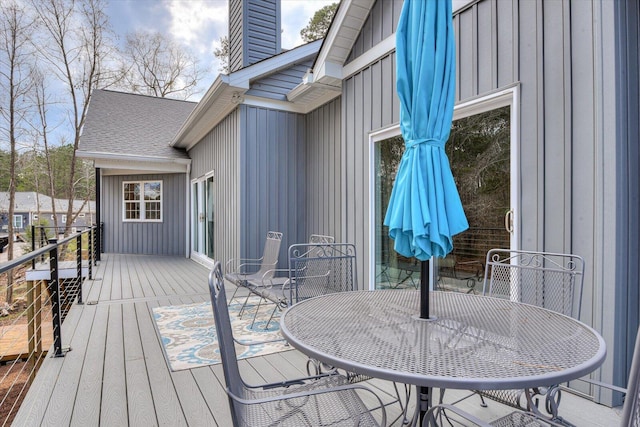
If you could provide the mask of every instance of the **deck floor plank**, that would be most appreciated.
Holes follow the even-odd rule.
[[[137,310],[146,310],[146,305],[141,303],[137,304],[122,304],[123,310],[125,365],[127,397],[128,413],[128,418],[131,425],[155,425],[157,422],[154,404],[149,382],[147,376],[147,366],[141,342],[137,314]]]
[[[191,370],[206,403],[214,417],[217,426],[224,427],[232,425],[231,414],[229,408],[228,399],[226,395],[224,383],[220,383],[213,370],[219,370],[222,376],[221,365],[214,365],[212,366],[198,368]]]
[[[121,299],[129,299],[133,298],[133,284],[137,279],[134,268],[132,268],[134,264],[130,258],[125,258],[123,261],[126,267],[121,271],[123,271],[121,285]]]
[[[105,350],[105,358],[103,380],[101,414],[101,425],[126,425],[128,417],[126,388],[124,343],[122,305],[108,305],[109,310],[108,323],[108,332]]]
[[[72,425],[81,426],[98,425],[100,416],[102,385],[102,376],[104,367],[107,326],[109,311],[107,306],[87,306],[84,311],[95,311],[89,339],[84,363],[79,382],[74,409],[71,420]]]
[[[179,399],[158,338],[152,318],[151,310],[138,310],[137,314],[140,333],[143,350],[147,361],[147,372],[153,398],[156,403],[155,407],[159,425],[176,426],[182,426],[187,424]],[[163,298],[158,301],[158,305],[170,305],[167,299]],[[152,303],[147,303],[150,307],[156,305]]]

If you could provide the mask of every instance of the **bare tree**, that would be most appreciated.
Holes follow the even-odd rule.
[[[34,73],[34,89],[32,93],[37,114],[36,113],[37,121],[32,125],[43,143],[44,157],[49,184],[48,192],[53,201],[56,197],[56,191],[53,171],[49,147],[49,137],[50,133],[48,123],[48,114],[49,98],[46,91],[45,77],[38,69]],[[53,229],[58,230],[56,204],[52,202]],[[39,212],[38,217],[40,218]]]
[[[0,114],[2,118],[2,130],[9,142],[10,149],[8,233],[9,237],[8,248],[8,260],[13,260],[14,223],[13,225],[15,206],[17,144],[24,132],[24,122],[29,110],[27,102],[27,95],[31,88],[30,69],[31,45],[29,39],[32,30],[33,20],[18,2],[8,0],[0,4],[0,89],[1,94]],[[13,296],[12,276],[10,274],[6,294],[6,301],[11,304]]]
[[[64,87],[68,119],[71,123],[72,131],[73,150],[67,184],[69,201],[67,211],[67,218],[73,218],[73,202],[75,198],[76,170],[76,155],[82,127],[85,121],[89,99],[94,88],[106,86],[112,82],[114,75],[104,63],[109,54],[115,50],[109,40],[110,30],[103,0],[33,0],[32,4],[45,30],[42,39],[38,44],[40,55],[48,62],[48,67]],[[70,231],[71,221],[66,221],[65,234]]]
[[[194,94],[198,83],[203,73],[199,67],[197,58],[184,46],[180,46],[172,40],[159,33],[152,33],[139,32],[127,35],[125,48],[122,53],[124,62],[122,67],[123,83],[126,88],[136,93],[161,97],[171,97],[183,99],[187,99]]]

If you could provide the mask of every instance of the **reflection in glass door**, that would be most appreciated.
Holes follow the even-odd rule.
[[[393,185],[404,149],[404,139],[398,135],[374,143],[374,172],[375,234],[374,238],[375,252],[375,289],[415,287],[418,283],[420,272],[420,263],[414,258],[406,258],[397,253],[393,248],[393,241],[388,234],[388,227],[383,224]]]
[[[192,187],[192,250],[197,254],[203,255],[212,259],[214,258],[214,185],[213,175],[204,179],[193,182]]]
[[[444,259],[436,260],[438,283],[439,289],[469,292],[481,292],[486,253],[493,248],[509,248],[511,235],[505,226],[505,218],[509,217],[511,210],[511,113],[509,105],[454,120],[452,125],[450,137],[446,145],[446,150],[469,224],[469,230],[454,236],[454,250]]]
[[[484,272],[485,256],[490,248],[511,248],[511,233],[504,227],[511,212],[513,194],[511,186],[513,172],[511,168],[511,107],[508,105],[461,118],[453,122],[451,134],[446,146],[446,151],[469,224],[469,230],[454,236],[454,250],[444,259],[434,259],[434,268],[437,281],[434,287],[441,289],[468,292],[480,291]],[[385,139],[374,141],[373,150],[374,217],[373,242],[375,269],[375,289],[417,287],[420,279],[420,263],[414,258],[406,258],[393,251],[393,242],[388,235],[388,229],[383,224],[392,188],[404,149],[404,143],[398,128],[395,136],[389,136]]]

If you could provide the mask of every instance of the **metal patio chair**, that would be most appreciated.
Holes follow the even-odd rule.
[[[557,253],[501,249],[492,249],[487,253],[483,289],[483,295],[487,296],[505,298],[545,308],[575,318],[579,317],[584,274],[584,261],[579,255]],[[530,411],[537,411],[537,402],[543,398],[545,407],[552,420],[562,423],[562,419],[558,415],[558,407],[560,400],[560,387],[555,385],[545,389],[528,390],[529,399],[524,390],[487,390],[475,391],[481,396],[482,406],[486,406],[484,397],[515,408]]]
[[[540,414],[520,411],[514,412],[489,423],[474,416],[455,406],[447,404],[441,404],[432,406],[424,418],[423,427],[428,427],[441,424],[435,424],[444,417],[451,424],[451,417],[458,417],[462,425],[476,425],[482,427],[502,427],[523,426],[532,427],[563,426],[564,424],[548,419]],[[640,426],[640,331],[638,329],[628,381],[626,389],[611,385],[598,382],[591,383],[626,394],[621,415],[619,427]]]
[[[283,233],[270,230],[266,236],[262,257],[257,259],[230,259],[225,265],[225,278],[236,286],[231,298],[231,300],[235,299],[237,293],[240,288],[247,288],[248,282],[260,280],[264,278],[272,278],[274,275],[279,256]],[[240,311],[242,313],[246,304],[246,299]]]
[[[289,306],[279,298],[278,290],[288,289],[291,282],[290,269],[274,269],[276,268],[265,271],[261,278],[252,277],[246,281],[245,285],[249,292],[242,308],[246,306],[249,298],[252,294],[261,297],[255,311],[253,320],[250,327],[253,328],[260,308],[264,301],[270,301],[276,304],[270,318],[264,327],[267,329],[277,310]],[[309,238],[309,245],[319,245],[314,247],[319,249],[323,247],[322,245],[331,244],[334,242],[334,237],[329,235],[311,234]],[[305,256],[310,256],[314,255],[314,251],[309,251]],[[302,246],[306,244],[292,245],[295,246]],[[289,251],[292,251],[290,246]]]
[[[275,304],[272,314],[266,325],[268,327],[276,312],[305,299],[324,294],[345,291],[357,290],[356,271],[356,259],[355,246],[351,244],[329,242],[327,241],[320,243],[296,244],[289,246],[289,264],[287,279],[282,283],[269,279],[264,280],[256,286],[249,285],[251,292]]]
[[[274,384],[252,385],[245,383],[240,374],[229,315],[221,264],[217,261],[209,275],[209,286],[218,342],[229,403],[234,426],[258,427],[263,426],[318,426],[322,425],[341,426],[373,426],[386,425],[386,413],[384,405],[379,396],[366,387],[349,383],[347,378],[334,372],[328,374],[283,381]],[[376,402],[372,409],[364,403],[359,394],[366,394],[369,402]],[[380,423],[372,413],[376,411],[380,411]]]

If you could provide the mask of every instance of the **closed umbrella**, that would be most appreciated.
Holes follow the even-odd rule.
[[[400,163],[384,222],[389,228],[389,235],[394,241],[394,249],[403,256],[414,257],[422,261],[421,288],[421,317],[429,318],[427,261],[431,256],[444,257],[453,249],[452,236],[467,229],[468,224],[445,151],[445,144],[450,134],[455,94],[455,43],[453,30],[451,0],[404,0],[396,35],[397,92],[400,100],[400,127],[405,143],[405,151]]]

